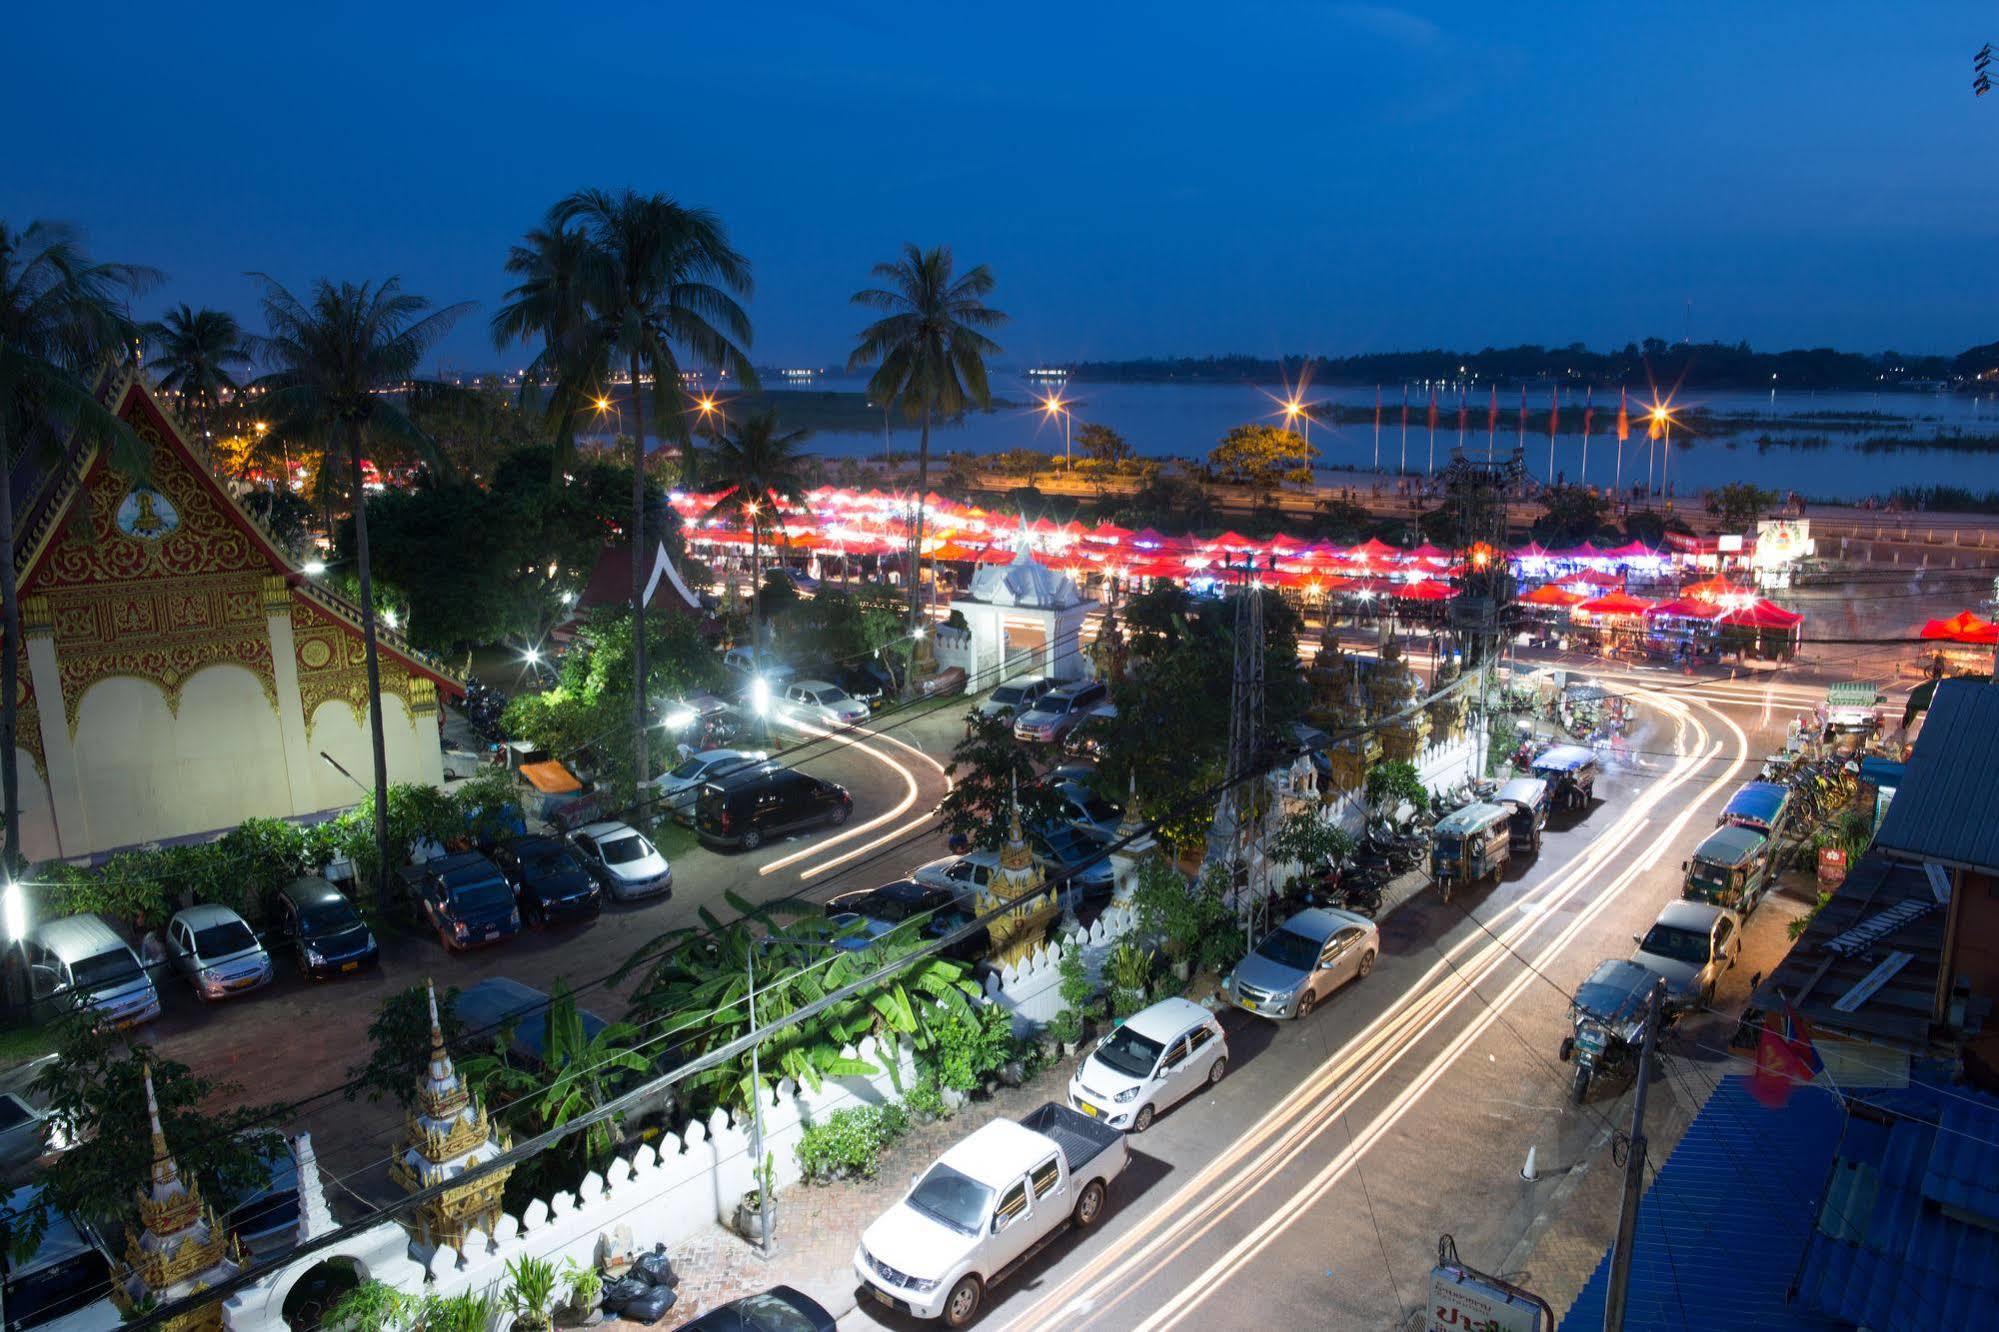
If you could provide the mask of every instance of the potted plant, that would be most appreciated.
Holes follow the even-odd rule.
[[[1066,1008],[1049,1022],[1046,1029],[1058,1043],[1064,1059],[1074,1058],[1079,1051],[1082,1038],[1082,1015],[1077,1009]]]
[[[526,1332],[547,1332],[552,1326],[552,1313],[557,1282],[557,1269],[552,1261],[523,1254],[507,1263],[508,1285],[504,1294],[505,1306],[513,1317],[513,1326]]]
[[[603,1287],[602,1275],[594,1265],[577,1263],[573,1258],[567,1258],[560,1278],[566,1294],[565,1303],[556,1310],[558,1321],[569,1326],[578,1326],[590,1320],[596,1314]]]
[[[1128,939],[1120,942],[1112,951],[1105,967],[1111,991],[1113,1016],[1120,1019],[1133,1015],[1145,1007],[1152,970],[1152,956],[1135,942]]]
[[[774,1192],[774,1154],[767,1152],[763,1164],[753,1172],[755,1186],[743,1194],[736,1210],[735,1227],[746,1240],[760,1244],[765,1241],[765,1197],[769,1198],[769,1221],[774,1233],[777,1217],[777,1205]]]

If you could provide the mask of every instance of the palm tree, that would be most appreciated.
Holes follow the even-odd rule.
[[[905,413],[921,421],[916,518],[910,558],[910,616],[913,629],[922,614],[919,573],[932,418],[957,415],[969,404],[990,406],[986,359],[1001,349],[981,331],[1004,324],[1006,315],[983,304],[996,282],[988,267],[980,264],[955,277],[952,252],[946,246],[924,251],[907,242],[898,261],[876,265],[871,272],[887,286],[856,292],[851,302],[885,314],[862,331],[848,364],[850,370],[876,365],[867,390],[871,400],[902,405]]]
[[[429,460],[436,451],[390,393],[409,386],[425,354],[470,306],[462,304],[433,311],[426,299],[403,292],[394,276],[378,284],[317,282],[305,303],[267,275],[252,274],[264,286],[263,308],[270,333],[252,340],[253,350],[269,369],[256,383],[267,390],[274,431],[322,451],[321,471],[346,462],[352,504],[374,772],[374,817],[377,845],[377,889],[384,906],[389,900],[388,784],[362,458],[373,447],[400,445]]]
[[[775,411],[767,410],[747,418],[732,437],[717,433],[705,470],[712,481],[731,489],[709,512],[731,512],[748,519],[752,534],[752,645],[762,652],[761,605],[761,535],[767,517],[774,515],[780,501],[804,506],[806,488],[799,449],[810,433],[804,429],[779,433]]]
[[[229,368],[248,361],[248,349],[243,331],[233,315],[205,307],[196,311],[184,303],[161,319],[142,326],[143,341],[154,349],[161,374],[157,380],[159,388],[177,395],[183,403],[192,407],[205,444],[209,440],[211,415],[224,389],[233,391],[238,387]]]
[[[614,194],[594,189],[575,192],[551,209],[547,225],[561,229],[577,223],[590,241],[583,290],[589,317],[577,335],[575,355],[579,364],[612,366],[622,361],[630,376],[633,416],[632,604],[634,619],[634,769],[641,784],[651,776],[647,750],[648,707],[643,595],[650,562],[645,520],[646,373],[650,373],[653,419],[662,434],[689,451],[693,447],[683,400],[681,349],[705,366],[734,375],[742,386],[753,387],[757,379],[745,353],[752,336],[748,317],[736,297],[747,296],[752,287],[749,262],[729,244],[723,224],[711,211],[685,207],[664,195]]]
[[[4,622],[4,644],[0,644],[0,787],[4,801],[5,855],[10,867],[19,861],[19,800],[16,758],[18,671],[22,639],[16,582],[13,471],[22,458],[57,453],[72,436],[104,448],[125,471],[142,466],[142,446],[130,430],[95,395],[91,382],[105,361],[131,347],[137,331],[124,312],[124,301],[159,280],[154,269],[93,260],[84,252],[80,234],[68,224],[36,220],[20,230],[0,221],[0,622]]]
[[[618,1075],[644,1073],[652,1066],[639,1039],[639,1029],[628,1023],[612,1023],[592,1035],[587,1034],[572,991],[559,979],[554,983],[546,1012],[544,1046],[539,1068],[527,1068],[510,1061],[503,1048],[469,1057],[461,1062],[461,1072],[490,1108],[513,1102],[527,1102],[537,1133],[561,1127],[613,1100],[624,1080]],[[616,1143],[616,1120],[607,1118],[588,1127],[579,1141],[585,1169],[601,1161]]]
[[[591,243],[584,231],[552,222],[529,231],[520,243],[512,247],[504,269],[519,280],[490,324],[495,345],[502,350],[515,343],[539,340],[541,345],[522,384],[523,406],[529,382],[549,386],[545,413],[553,447],[551,484],[557,484],[573,454],[576,416],[589,407],[605,380],[601,345],[587,346],[581,336],[590,315],[583,293]]]

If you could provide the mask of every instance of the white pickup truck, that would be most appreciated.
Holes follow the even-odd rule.
[[[983,1304],[986,1289],[1001,1280],[1069,1223],[1086,1230],[1103,1213],[1108,1183],[1126,1167],[1125,1135],[1064,1105],[1049,1102],[1021,1119],[991,1121],[945,1152],[916,1182],[905,1198],[869,1226],[854,1254],[854,1267],[866,1291],[884,1305],[959,1329],[972,1321]]]

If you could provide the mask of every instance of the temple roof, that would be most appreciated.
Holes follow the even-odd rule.
[[[983,565],[974,573],[968,593],[969,599],[993,605],[1052,610],[1066,609],[1082,604],[1083,598],[1073,581],[1033,557],[1031,539],[1024,524],[1015,541],[1015,558],[1005,565]]]

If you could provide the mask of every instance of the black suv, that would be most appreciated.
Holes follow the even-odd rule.
[[[733,773],[703,785],[696,804],[695,831],[704,845],[753,851],[771,838],[810,826],[840,826],[852,811],[852,799],[845,787],[790,769],[765,767]]]
[[[574,851],[563,839],[546,836],[514,837],[496,846],[491,853],[494,862],[513,888],[525,922],[538,927],[597,919],[601,909],[601,892]]]
[[[521,919],[512,886],[498,868],[480,852],[468,851],[428,861],[401,871],[417,914],[433,927],[445,949],[454,951],[502,940],[519,932]]]
[[[358,971],[379,961],[378,943],[342,891],[323,878],[298,878],[273,894],[266,908],[272,951],[280,940],[293,943],[300,971],[316,980]]]

